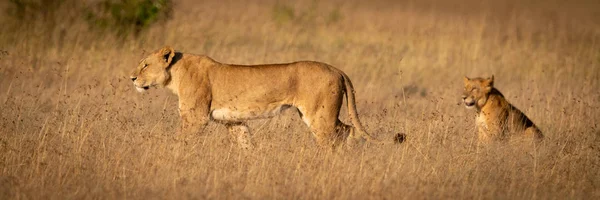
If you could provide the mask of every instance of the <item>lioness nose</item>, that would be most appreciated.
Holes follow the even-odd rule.
[[[138,78],[136,77],[131,77],[131,80],[134,81]]]

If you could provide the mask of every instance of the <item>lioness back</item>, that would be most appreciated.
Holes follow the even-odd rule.
[[[464,84],[463,101],[466,107],[470,109],[474,108],[477,111],[476,124],[478,131],[478,139],[481,141],[500,140],[504,140],[514,136],[530,138],[539,141],[544,137],[542,133],[532,121],[522,112],[517,108],[509,103],[501,93],[500,91],[493,87],[493,76],[489,78],[464,78]]]
[[[245,120],[257,118],[271,117],[279,113],[281,107],[290,106],[302,107],[305,101],[324,97],[318,96],[326,90],[330,93],[342,93],[343,85],[344,84],[342,75],[338,73],[329,65],[322,63],[307,61],[300,62],[264,65],[220,65],[209,72],[210,81],[212,85],[219,85],[218,89],[213,88],[212,93],[212,102],[211,107],[217,108],[217,114],[212,116],[222,120],[226,120],[217,115],[224,110],[231,110],[231,113],[238,112],[243,112],[248,114],[236,114],[232,116],[239,120]]]

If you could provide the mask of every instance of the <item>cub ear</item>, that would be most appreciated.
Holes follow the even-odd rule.
[[[491,77],[484,80],[483,80],[482,84],[484,88],[488,91],[491,91],[493,87],[494,76],[492,75]]]
[[[160,55],[162,60],[166,62],[166,63],[170,65],[174,56],[175,56],[175,52],[173,48],[169,46],[165,46],[159,51],[159,55]]]
[[[494,79],[494,75],[491,76],[491,77],[486,80],[486,82],[489,87],[493,87]]]
[[[463,80],[464,78],[464,84],[467,85],[470,80],[471,79],[466,76],[464,76]]]

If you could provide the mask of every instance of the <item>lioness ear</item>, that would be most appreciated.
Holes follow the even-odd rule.
[[[164,46],[160,51],[161,58],[168,64],[171,64],[173,58],[175,54],[175,52],[173,48],[169,46]]]

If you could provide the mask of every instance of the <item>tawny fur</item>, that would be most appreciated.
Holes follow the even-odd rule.
[[[363,138],[369,140],[374,140],[364,129],[358,118],[354,97],[354,89],[347,75],[332,66],[320,62],[306,61],[282,64],[254,65],[250,66],[240,65],[233,65],[220,63],[206,56],[176,52],[170,47],[165,47],[141,60],[131,76],[137,91],[143,91],[152,86],[163,86],[168,88],[179,97],[179,109],[181,120],[181,132],[188,133],[200,133],[207,123],[212,120],[226,125],[232,133],[236,132],[240,145],[250,148],[254,145],[249,140],[249,131],[244,121],[252,119],[271,117],[290,107],[297,107],[300,115],[321,145],[335,145],[349,138]],[[338,118],[344,95],[347,96],[348,111],[354,127],[342,123]]]
[[[534,123],[523,113],[517,108],[509,103],[501,93],[497,89],[493,87],[494,77],[487,78],[472,78],[464,77],[464,84],[463,103],[469,108],[475,108],[477,112],[476,123],[478,131],[478,139],[480,142],[487,143],[491,141],[506,140],[514,136],[528,139],[531,138],[538,142],[542,140],[544,136]]]

